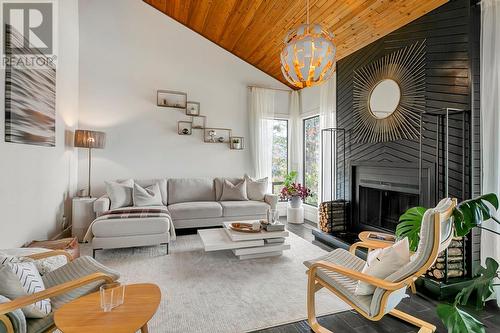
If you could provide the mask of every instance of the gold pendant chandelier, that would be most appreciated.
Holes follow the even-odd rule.
[[[299,26],[289,31],[284,40],[285,44],[281,53],[281,69],[286,80],[296,87],[301,88],[318,85],[327,80],[332,76],[335,70],[335,60],[336,48],[333,41],[334,35],[319,24],[309,24],[309,0],[307,0],[306,23]]]

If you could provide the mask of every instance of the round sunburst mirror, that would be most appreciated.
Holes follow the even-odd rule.
[[[353,122],[351,130],[355,143],[378,142],[392,141],[405,139],[410,140],[417,140],[419,136],[420,115],[425,109],[426,104],[425,95],[426,90],[425,69],[426,49],[424,40],[407,46],[386,55],[356,70],[353,79]]]
[[[371,113],[375,118],[380,119],[384,119],[388,117],[393,114],[396,110],[398,106],[401,99],[401,90],[397,82],[391,79],[383,79],[376,84],[370,94],[369,99],[369,109]]]

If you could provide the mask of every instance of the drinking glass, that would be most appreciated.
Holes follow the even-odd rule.
[[[118,283],[112,283],[108,284],[105,284],[100,287],[100,299],[101,307],[104,312],[109,312],[114,308],[124,303],[125,289],[125,285]]]
[[[273,224],[277,223],[279,220],[279,213],[277,209],[268,209],[267,216],[268,223]]]

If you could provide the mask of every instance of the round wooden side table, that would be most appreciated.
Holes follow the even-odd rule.
[[[54,318],[56,327],[65,333],[100,333],[104,332],[111,333],[134,333],[140,329],[142,333],[148,333],[148,323],[157,310],[161,299],[161,292],[158,286],[151,284],[133,284],[131,285],[126,285],[124,303],[109,312],[103,312],[100,306],[100,296],[98,292],[87,295],[65,304],[55,311]]]

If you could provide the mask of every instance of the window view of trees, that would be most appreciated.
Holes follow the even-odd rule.
[[[310,189],[312,195],[305,200],[305,203],[311,205],[318,206],[319,175],[320,169],[320,139],[321,141],[320,121],[319,116],[315,116],[315,117],[304,119],[303,128],[304,126],[304,185]]]
[[[273,193],[278,194],[281,190],[284,179],[288,172],[288,120],[275,119],[273,122],[273,155],[272,159]]]

